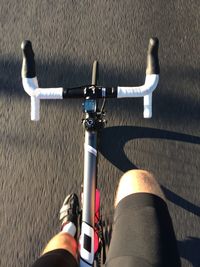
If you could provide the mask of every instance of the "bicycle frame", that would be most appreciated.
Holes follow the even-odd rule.
[[[97,163],[97,152],[96,148],[97,140],[97,132],[91,133],[86,131],[85,136],[85,142],[84,165],[84,174],[83,197],[82,221],[81,229],[80,246],[80,266],[89,266],[93,264],[95,251],[94,252],[95,239],[94,241],[95,233],[94,225],[95,213],[95,199],[96,191],[97,169],[96,167]],[[86,262],[89,263],[90,264],[86,264]]]
[[[82,121],[85,128],[84,158],[84,173],[83,196],[82,221],[81,230],[81,234],[79,242],[80,246],[80,266],[90,266],[94,263],[95,249],[95,218],[96,208],[99,209],[99,207],[96,207],[96,201],[97,179],[97,139],[98,131],[99,127],[93,127],[92,122],[96,123],[95,120],[100,120],[96,116],[96,112],[92,113],[86,113],[86,119]],[[92,84],[96,86],[97,64],[96,60],[93,65]],[[101,127],[103,127],[103,120],[101,123]],[[87,124],[89,121],[89,125]]]
[[[158,57],[158,50],[159,42],[157,38],[151,38],[148,45],[146,76],[144,85],[135,87],[125,87],[121,86],[115,87],[109,87],[97,86],[97,62],[95,61],[93,65],[92,84],[87,86],[82,86],[75,88],[39,88],[35,68],[34,54],[31,43],[30,41],[24,41],[21,46],[23,51],[22,80],[24,90],[31,96],[31,119],[36,121],[39,120],[39,113],[40,99],[53,99],[76,98],[82,98],[85,100],[84,107],[85,118],[83,120],[83,124],[85,128],[84,161],[84,175],[82,212],[81,233],[79,242],[80,246],[80,266],[83,267],[93,266],[95,257],[101,253],[97,246],[99,241],[99,248],[101,248],[100,242],[100,238],[102,234],[100,230],[98,232],[98,237],[96,232],[101,220],[99,216],[99,204],[100,200],[99,191],[97,191],[97,159],[98,153],[97,144],[98,132],[105,124],[103,108],[104,103],[100,111],[98,108],[98,104],[97,100],[100,98],[104,100],[107,98],[144,97],[144,118],[151,118],[152,114],[152,94],[158,84],[160,71]],[[97,256],[97,265],[100,265]]]

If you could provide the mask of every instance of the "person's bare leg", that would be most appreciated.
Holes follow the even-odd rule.
[[[61,232],[59,233],[51,239],[47,245],[42,253],[42,255],[43,255],[48,252],[58,249],[64,249],[71,253],[77,260],[77,243],[75,239],[70,234],[63,232]]]
[[[160,197],[165,200],[165,197],[158,183],[152,174],[147,171],[141,170],[130,170],[123,175],[120,180],[115,200],[115,207],[116,207],[120,200],[131,194],[144,192],[142,193],[149,193],[154,194]]]
[[[125,173],[120,180],[116,196],[115,205],[115,214],[114,218],[112,236],[106,263],[106,267],[117,266],[142,266],[162,266],[179,267],[181,266],[176,239],[170,215],[166,204],[162,200],[166,201],[164,195],[158,183],[152,174],[146,171],[140,170],[132,170]]]

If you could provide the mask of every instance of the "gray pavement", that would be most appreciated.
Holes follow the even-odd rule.
[[[142,99],[112,100],[107,103],[107,126],[102,133],[99,162],[99,186],[102,192],[102,206],[105,219],[112,222],[113,206],[106,203],[112,203],[119,179],[123,172],[131,168],[142,168],[152,171],[158,179],[166,195],[177,238],[183,266],[199,266],[200,260],[199,250],[200,244],[200,201],[199,197],[200,185],[199,175],[200,171],[200,130],[199,53],[199,1],[170,0],[146,1],[121,0],[117,1],[95,0],[91,1],[39,0],[32,1],[18,0],[0,0],[0,7],[0,130],[0,167],[1,171],[0,186],[0,266],[29,266],[35,260],[46,243],[59,229],[58,212],[65,195],[72,191],[79,194],[83,175],[83,132],[81,124],[81,100],[41,102],[41,121],[37,123],[30,122],[30,101],[23,91],[20,77],[21,65],[21,54],[20,45],[23,39],[31,39],[35,51],[39,83],[41,87],[58,86],[70,86],[88,83],[91,79],[92,60],[98,59],[100,64],[99,83],[107,85],[135,85],[143,83],[145,74],[146,54],[148,39],[152,36],[157,36],[160,41],[159,53],[161,73],[159,87],[154,94],[153,103],[153,117],[150,121],[142,118]]]

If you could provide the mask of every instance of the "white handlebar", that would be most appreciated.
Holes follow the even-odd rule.
[[[38,121],[40,116],[39,117],[40,103],[40,99],[63,99],[63,89],[62,87],[56,88],[39,88],[38,85],[37,77],[33,77],[35,78],[24,78],[22,79],[24,88],[27,93],[31,98],[31,120]],[[159,79],[159,75],[157,74],[147,74],[146,77],[144,85],[136,87],[124,87],[118,86],[117,89],[117,98],[143,97],[144,97],[144,112],[143,114],[144,118],[151,118],[152,116],[152,93],[155,89],[158,83]]]
[[[144,97],[144,112],[143,114],[144,118],[151,118],[152,116],[152,93],[155,89],[157,86],[159,79],[159,75],[157,74],[147,74],[146,77],[144,85],[136,87],[124,87],[118,86],[117,91],[118,92],[117,97],[119,98],[138,97]]]
[[[31,98],[31,120],[36,121],[38,121],[40,117],[40,99],[62,99],[63,88],[39,88],[38,85],[37,77],[33,77],[35,78],[23,78],[22,80],[24,89],[26,92]]]
[[[72,88],[64,89],[62,87],[58,88],[39,88],[36,73],[34,55],[31,42],[28,39],[22,42],[21,48],[23,52],[22,75],[23,86],[26,92],[30,95],[31,99],[31,120],[39,120],[40,99],[61,99],[69,97],[85,97],[85,90],[87,93],[87,88],[79,87],[79,90],[73,95]],[[158,53],[159,41],[157,37],[150,38],[147,53],[147,61],[146,76],[144,85],[136,87],[123,87],[121,86],[109,88],[103,88],[97,86],[97,90],[100,89],[102,90],[102,97],[116,97],[120,98],[137,97],[144,97],[144,112],[143,114],[144,118],[152,118],[152,94],[156,87],[158,83],[160,70],[158,57]]]

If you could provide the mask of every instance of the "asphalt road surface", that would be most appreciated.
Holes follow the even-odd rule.
[[[65,86],[73,86],[90,83],[93,60],[98,59],[100,64],[99,85],[139,85],[144,82],[146,63],[146,52],[149,38],[156,35],[160,41],[159,55],[161,72],[159,86],[153,97],[153,119],[145,120],[142,116],[142,99],[109,100],[106,107],[108,124],[101,135],[99,163],[99,186],[101,190],[103,214],[106,221],[112,222],[114,194],[121,174],[131,168],[142,168],[153,172],[164,189],[174,225],[183,266],[200,266],[200,194],[200,123],[199,56],[200,50],[199,0],[165,0],[149,1],[142,0],[110,1],[102,0],[84,1],[46,0],[24,1],[0,0],[0,155],[0,234],[1,238],[0,253],[0,266],[5,267],[29,266],[36,259],[48,240],[59,230],[58,213],[64,198],[71,190],[79,194],[83,176],[83,130],[81,124],[81,100],[74,100],[41,102],[41,122],[35,123],[30,121],[30,100],[23,90],[20,77],[22,56],[20,46],[24,38],[32,41],[36,56],[38,79],[41,87]]]

